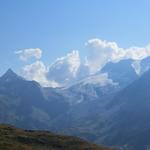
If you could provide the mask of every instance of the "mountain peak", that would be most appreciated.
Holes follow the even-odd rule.
[[[6,72],[1,78],[2,80],[9,81],[18,79],[22,79],[22,77],[18,76],[10,67]]]
[[[14,73],[12,74],[16,73],[10,68],[5,72],[10,74]]]

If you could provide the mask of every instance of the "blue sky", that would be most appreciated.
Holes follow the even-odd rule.
[[[64,55],[70,51],[74,49],[80,50],[81,54],[84,52],[84,43],[88,40],[94,38],[104,39],[110,41],[114,41],[121,47],[125,48],[131,46],[144,46],[150,43],[150,21],[149,17],[150,13],[150,0],[0,0],[0,42],[1,40],[0,49],[0,73],[4,72],[8,68],[10,67],[17,71],[23,64],[14,53],[15,51],[24,49],[33,48],[39,48],[43,50],[43,55],[42,59],[45,64],[49,64],[53,62],[56,58]]]

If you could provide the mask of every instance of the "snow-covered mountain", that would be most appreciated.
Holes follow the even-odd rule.
[[[108,64],[102,71],[92,75],[89,75],[77,81],[73,84],[69,86],[61,88],[44,88],[34,81],[28,81],[17,75],[10,68],[0,79],[0,122],[13,124],[19,127],[30,129],[49,129],[55,132],[60,132],[85,138],[91,141],[108,145],[113,146],[113,145],[123,147],[128,144],[128,150],[139,150],[144,149],[144,145],[149,145],[148,136],[147,134],[149,130],[149,102],[150,97],[149,90],[150,85],[149,83],[150,71],[137,75],[133,67],[132,68],[133,60],[126,60],[116,63]],[[141,66],[146,68],[149,67],[149,60],[148,58],[140,62]],[[124,88],[122,87],[120,91],[120,86],[123,83],[129,84]],[[143,140],[140,145],[143,148],[137,148],[139,140]],[[124,138],[120,138],[123,134]],[[103,70],[107,73],[102,73]]]
[[[125,87],[140,76],[146,71],[150,68],[150,57],[147,57],[141,60],[125,59],[115,62],[109,62],[105,64],[102,68],[97,70],[94,74],[90,72],[90,68],[88,64],[88,60],[85,59],[84,62],[81,58],[78,51],[76,50],[75,50],[63,57],[59,58],[49,67],[48,76],[49,77],[47,77],[49,81],[54,82],[60,87],[67,87],[78,83],[84,80],[86,82],[92,79],[94,82],[98,82],[99,84],[99,80],[98,76],[102,74],[107,74],[109,79],[113,82],[118,83],[121,88]],[[102,79],[100,79],[101,81],[102,83]]]
[[[91,75],[81,80],[80,80],[74,84],[71,85],[65,88],[62,88],[60,91],[62,94],[63,95],[68,99],[70,104],[72,105],[81,103],[87,101],[98,100],[98,99],[106,96],[116,92],[116,91],[120,89],[118,85],[119,84],[114,82],[110,79],[109,79],[107,74],[99,74],[95,75]]]

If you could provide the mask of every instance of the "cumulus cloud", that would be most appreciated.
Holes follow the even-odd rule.
[[[25,61],[26,61],[31,58],[33,57],[37,59],[40,59],[42,56],[42,50],[38,48],[33,49],[31,48],[32,49],[27,49],[16,51],[15,53],[19,56],[20,60]]]
[[[56,61],[50,65],[48,75],[48,79],[50,80],[54,80],[59,83],[63,86],[65,86],[65,85],[73,82],[73,80],[75,80],[78,75],[78,73],[80,66],[81,62],[80,61],[80,56],[78,51],[77,50],[73,50],[73,51],[67,54],[67,55],[56,59]]]
[[[122,48],[117,45],[117,43],[98,39],[92,39],[87,41],[86,45],[87,51],[87,56],[85,56],[85,60],[82,60],[81,58],[78,50],[74,50],[63,57],[57,58],[55,62],[51,64],[49,68],[45,66],[43,62],[40,59],[42,57],[42,50],[38,49],[39,48],[33,49],[28,49],[22,50],[15,52],[19,57],[21,60],[26,61],[31,58],[34,58],[39,59],[35,62],[29,65],[24,66],[23,69],[23,74],[25,78],[30,80],[34,80],[38,82],[42,85],[45,86],[58,87],[70,84],[75,82],[97,72],[98,71],[100,71],[103,66],[109,62],[117,62],[124,59],[132,59],[133,61],[132,66],[135,70],[137,74],[140,74],[141,70],[141,68],[140,61],[145,58],[149,56],[150,56],[150,45],[148,45],[144,47],[130,47],[126,49]],[[96,79],[94,80],[93,78],[93,82],[100,80],[102,85],[106,83],[113,83],[113,81],[109,80],[107,75],[102,75],[100,76],[94,76],[92,77]],[[101,82],[104,81],[104,83]],[[83,78],[80,77],[82,76]]]
[[[90,67],[91,73],[94,73],[102,68],[106,63],[111,62],[116,62],[125,59],[131,59],[137,61],[137,60],[141,60],[149,56],[150,56],[150,45],[148,45],[144,47],[132,47],[125,49],[121,48],[114,42],[110,42],[98,39],[90,39],[86,44],[86,46],[88,50],[88,54],[87,58],[89,67]]]
[[[99,39],[93,39],[89,40],[86,44],[86,45],[88,49],[88,54],[87,58],[88,64],[90,68],[93,73],[97,71],[97,70],[102,68],[105,64],[113,59],[116,59],[116,57],[123,57],[124,53],[123,55],[123,51],[121,48],[120,50],[118,46],[115,42],[111,42],[103,41]]]
[[[47,69],[43,62],[41,61],[37,61],[29,65],[24,66],[23,71],[22,73],[25,78],[29,80],[33,80],[39,82],[42,86],[47,87],[59,87],[59,84],[57,82],[53,81],[49,81],[47,78]]]
[[[76,76],[76,74],[80,66],[80,58],[79,51],[77,50],[73,50],[72,52],[67,54],[67,55],[56,59],[56,60],[50,67],[50,69],[54,68],[58,70],[63,68],[66,69],[66,68],[63,67],[66,66],[67,66],[67,69],[73,76]]]
[[[68,83],[70,80],[70,82],[75,78],[77,73],[80,66],[80,58],[79,51],[75,50],[67,54],[67,55],[56,59],[56,61],[50,65],[50,67],[45,66],[43,62],[39,59],[42,57],[42,51],[39,49],[24,49],[26,50],[22,50],[15,52],[18,56],[19,55],[20,60],[25,61],[26,61],[31,58],[34,57],[40,60],[36,60],[34,63],[27,65],[25,65],[22,70],[22,75],[28,80],[34,80],[38,82],[43,86],[48,87],[59,87],[64,86],[64,83]]]

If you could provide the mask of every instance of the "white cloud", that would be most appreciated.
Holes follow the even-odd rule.
[[[31,58],[33,57],[37,59],[40,59],[42,56],[42,50],[38,48],[33,49],[31,48],[32,49],[27,49],[21,50],[14,52],[18,55],[19,55],[20,60],[25,61],[26,61]]]
[[[90,69],[92,73],[96,72],[97,70],[102,68],[105,64],[113,59],[117,56],[121,57],[123,54],[122,50],[119,50],[118,46],[117,45],[115,42],[111,42],[103,41],[99,39],[93,39],[89,40],[86,44],[86,45],[88,49],[88,54],[87,59]]]
[[[67,54],[67,55],[56,59],[56,61],[52,64],[50,68],[60,69],[63,65],[65,65],[69,68],[66,69],[70,70],[68,71],[74,75],[72,76],[76,76],[76,74],[80,66],[80,58],[79,51],[77,50],[73,50],[72,52]]]
[[[127,59],[130,58],[134,60],[141,60],[149,56],[150,56],[150,45],[148,45],[144,47],[132,47],[124,50],[126,51],[124,59],[125,58]]]
[[[59,58],[56,59],[56,60],[49,68],[45,66],[43,62],[41,60],[37,60],[37,61],[29,65],[25,65],[22,70],[22,75],[28,80],[34,80],[38,82],[43,86],[50,87],[59,87],[64,86],[63,83],[67,83],[74,78],[75,78],[77,73],[80,66],[80,56],[78,51],[77,50],[73,50],[72,52],[67,54],[66,56]],[[14,53],[18,54],[20,59],[24,61],[27,61],[29,58],[34,57],[38,59],[40,59],[42,56],[42,51],[39,49],[25,49]]]
[[[57,58],[55,62],[51,64],[49,68],[45,66],[43,62],[39,60],[33,63],[29,65],[24,66],[23,71],[23,75],[26,79],[38,81],[41,85],[45,86],[58,87],[67,85],[71,83],[73,83],[80,80],[80,76],[85,77],[89,76],[89,74],[94,74],[95,73],[101,69],[106,63],[111,62],[117,62],[124,59],[131,59],[134,61],[132,65],[138,75],[141,71],[140,60],[141,60],[149,56],[150,56],[150,45],[148,45],[144,47],[130,47],[126,49],[120,47],[114,42],[110,42],[98,39],[92,39],[87,41],[86,45],[88,53],[86,57],[85,58],[86,62],[83,60],[81,60],[80,55],[78,50],[74,50],[65,56],[58,58]],[[42,50],[41,50],[37,48],[35,49],[28,49],[22,50],[15,52],[19,57],[21,60],[26,61],[31,58],[33,57],[37,59],[40,59],[42,56]],[[95,81],[93,78],[93,82],[98,80],[102,82],[102,79],[106,84],[108,80],[110,82],[112,81],[111,80],[107,78],[106,74],[105,76],[95,76]],[[90,73],[89,72],[90,69]]]
[[[126,59],[141,60],[149,56],[150,56],[150,45],[143,47],[132,47],[125,49],[121,48],[116,44],[118,43],[105,41],[98,39],[90,39],[86,44],[86,45],[88,49],[88,54],[87,58],[89,67],[90,67],[91,73],[95,73],[96,71],[101,69],[106,63],[111,62],[116,62],[120,60]]]
[[[73,83],[74,80],[76,80],[80,66],[80,59],[79,52],[77,50],[73,50],[72,52],[67,54],[67,55],[60,58],[57,58],[55,62],[49,67],[48,78],[50,80],[54,80],[59,83],[63,86],[70,84],[68,83]]]
[[[57,82],[53,81],[49,81],[47,78],[47,69],[42,61],[37,61],[32,64],[24,66],[23,71],[22,73],[25,78],[29,80],[34,80],[40,83],[42,86],[47,87],[59,87],[59,84]]]

